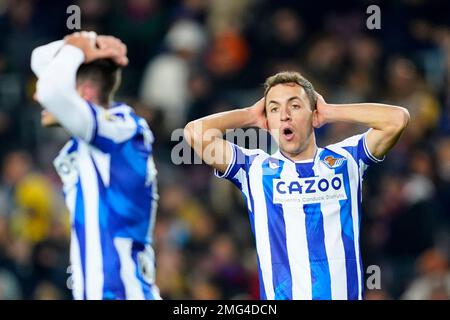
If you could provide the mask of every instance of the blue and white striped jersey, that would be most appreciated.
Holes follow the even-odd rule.
[[[295,162],[287,158],[279,151],[270,155],[261,150],[248,150],[232,144],[233,158],[225,173],[215,172],[217,176],[230,180],[241,190],[246,200],[252,229],[256,243],[260,283],[260,299],[362,299],[364,286],[362,264],[359,244],[361,213],[361,190],[364,171],[372,164],[379,162],[368,150],[365,140],[366,134],[360,134],[324,148],[318,148],[313,159]]]
[[[71,263],[74,299],[160,299],[154,276],[155,268],[154,253],[152,247],[152,232],[155,220],[157,200],[156,172],[152,155],[153,136],[145,120],[136,116],[132,109],[124,104],[115,105],[108,110],[86,102],[91,112],[92,120],[92,131],[88,139],[73,137],[64,147],[53,163],[62,180],[66,202],[71,214]]]

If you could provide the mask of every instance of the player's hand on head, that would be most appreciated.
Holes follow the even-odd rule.
[[[317,100],[316,105],[316,109],[314,110],[313,121],[313,126],[317,128],[319,128],[325,124],[327,123],[326,116],[327,108],[327,104],[324,99],[322,95],[316,92]]]
[[[255,126],[259,128],[267,130],[268,129],[266,113],[265,112],[265,98],[262,98],[259,100],[254,104],[250,107],[247,109],[251,112],[253,120],[253,126]]]
[[[103,48],[98,48],[96,42],[97,34],[94,32],[84,32],[76,32],[64,38],[65,43],[76,47],[82,50],[84,54],[85,58],[85,63],[89,63],[96,60],[101,59],[111,59],[116,60],[120,55],[118,49],[110,46]]]
[[[111,58],[114,62],[120,66],[125,66],[129,63],[127,56],[127,46],[119,39],[115,37],[106,35],[98,35],[96,41],[97,46],[101,49],[107,49],[109,48],[114,50],[115,56]]]

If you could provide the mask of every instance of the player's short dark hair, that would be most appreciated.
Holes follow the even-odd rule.
[[[93,82],[99,86],[99,102],[103,105],[107,106],[117,90],[120,84],[121,78],[121,67],[116,64],[110,59],[99,59],[86,64],[82,64],[79,68],[77,72],[77,82],[82,82],[88,80]]]
[[[316,109],[317,97],[313,85],[304,77],[298,72],[290,71],[283,71],[271,76],[267,78],[264,84],[265,93],[264,91],[264,97],[266,97],[270,89],[274,86],[280,84],[293,83],[303,87],[308,97],[312,110]]]

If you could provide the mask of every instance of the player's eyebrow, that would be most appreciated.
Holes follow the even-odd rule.
[[[294,100],[298,100],[301,101],[301,98],[298,96],[292,96],[294,97],[290,97],[287,101],[288,102],[290,102]]]
[[[298,96],[294,96],[290,97],[287,101],[288,103],[294,100],[298,100],[301,101],[301,98]],[[271,104],[275,104],[279,105],[281,103],[279,102],[274,100],[270,100],[268,103],[268,105]]]

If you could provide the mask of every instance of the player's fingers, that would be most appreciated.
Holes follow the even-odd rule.
[[[119,54],[124,55],[126,55],[126,49],[123,44],[120,40],[114,37],[110,36],[99,36],[97,39],[97,44],[100,49],[104,49],[110,47],[115,49],[118,50]]]
[[[80,36],[83,38],[89,39],[89,44],[91,47],[95,47],[97,35],[95,32],[91,31],[82,31]]]
[[[72,38],[76,37],[75,38],[80,36],[80,32],[74,32],[74,33],[66,35],[64,38],[64,41],[66,41],[71,38]]]
[[[128,59],[126,55],[127,53],[127,49],[125,45],[119,40],[115,38],[111,39],[109,39],[103,43],[102,44],[102,48],[106,49],[107,48],[113,49],[115,51],[115,55],[113,59],[118,65],[122,66],[126,66],[128,63]]]
[[[115,61],[118,65],[123,67],[128,65],[129,61],[127,57],[125,56],[120,56],[122,57],[118,57]]]
[[[126,56],[127,54],[127,46],[122,42],[120,42],[120,51],[122,55]]]
[[[128,65],[129,61],[127,57],[123,55],[118,52],[117,48],[106,48],[102,50],[98,50],[96,54],[96,59],[103,59],[101,58],[109,59],[113,60],[116,64],[122,67]]]
[[[104,48],[110,45],[111,43],[112,37],[110,36],[100,35],[98,36],[97,37],[97,43],[100,48]]]

